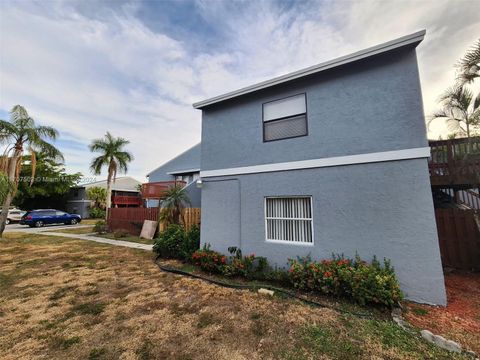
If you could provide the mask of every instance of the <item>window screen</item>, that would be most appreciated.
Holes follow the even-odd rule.
[[[312,216],[311,197],[266,197],[265,203],[266,241],[278,241],[305,244],[313,244]]]
[[[270,141],[307,135],[308,131],[307,127],[306,108],[306,102],[305,93],[297,95],[263,104],[264,141]]]

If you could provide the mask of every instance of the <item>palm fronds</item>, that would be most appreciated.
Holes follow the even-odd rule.
[[[476,78],[480,77],[480,39],[478,39],[475,45],[469,50],[467,52],[457,65],[458,69],[459,69],[458,78],[462,83],[470,83]]]
[[[160,202],[161,210],[159,214],[159,221],[168,224],[178,224],[182,223],[185,224],[185,220],[183,214],[184,209],[191,204],[190,200],[186,191],[180,186],[176,185],[170,188],[164,193],[165,198]]]

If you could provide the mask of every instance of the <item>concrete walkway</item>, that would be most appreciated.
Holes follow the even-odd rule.
[[[118,246],[121,246],[131,248],[139,249],[148,251],[152,251],[153,245],[143,244],[125,241],[109,239],[87,234],[74,234],[70,233],[52,232],[44,231],[40,234],[45,235],[62,237],[66,237],[70,238],[90,241]]]
[[[50,225],[43,227],[35,227],[31,228],[25,225],[21,225],[17,223],[18,224],[11,224],[7,226],[4,231],[5,233],[14,232],[40,233],[50,231],[79,228],[84,228],[94,226],[92,225],[84,224],[70,225],[58,224],[54,225]]]

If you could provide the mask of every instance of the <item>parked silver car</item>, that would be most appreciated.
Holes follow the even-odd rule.
[[[6,222],[7,225],[14,222],[18,222],[20,221],[22,217],[26,212],[19,209],[13,208],[14,209],[9,209]]]

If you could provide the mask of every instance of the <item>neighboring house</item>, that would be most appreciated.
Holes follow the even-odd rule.
[[[137,207],[142,205],[142,200],[139,191],[140,182],[129,176],[125,176],[123,177],[117,177],[115,181],[112,184],[112,207]],[[69,199],[67,203],[67,210],[69,213],[78,214],[85,218],[89,218],[89,208],[93,202],[87,198],[86,190],[91,187],[96,187],[107,188],[107,181],[105,180],[80,185],[70,189]]]
[[[287,259],[310,255],[314,259],[329,258],[333,253],[353,257],[357,253],[368,261],[374,256],[391,259],[406,297],[417,301],[438,304],[447,304],[427,164],[429,155],[415,47],[423,40],[425,32],[421,31],[377,46],[194,104],[194,108],[202,110],[201,177],[202,197],[201,244],[209,243],[213,249],[226,253],[229,246],[237,246],[245,252],[267,257],[273,266],[287,267]]]
[[[199,178],[200,168],[201,144],[199,143],[147,174],[149,184],[156,183],[162,183],[176,181],[181,181],[185,182],[185,189],[191,201],[191,207],[198,208],[201,206],[201,193],[195,182]],[[158,207],[158,200],[149,199],[147,202],[147,207]]]

